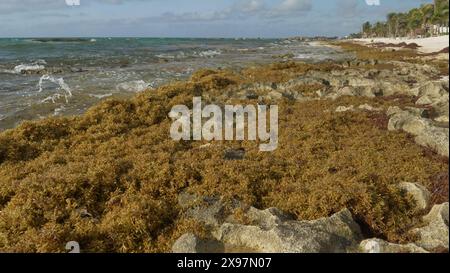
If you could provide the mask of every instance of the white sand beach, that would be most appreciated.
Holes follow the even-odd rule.
[[[426,38],[418,38],[414,39],[406,38],[372,38],[358,39],[354,39],[354,41],[361,42],[365,44],[372,43],[391,43],[396,44],[404,42],[409,44],[410,43],[417,43],[420,47],[418,50],[423,53],[430,53],[437,52],[449,46],[449,35],[445,35],[447,36],[442,36]]]

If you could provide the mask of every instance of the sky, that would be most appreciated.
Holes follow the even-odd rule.
[[[431,0],[0,0],[0,37],[273,37],[271,38],[298,36],[343,36],[359,31],[363,22],[383,20],[388,12],[406,11],[422,4],[432,2]],[[77,2],[81,5],[68,5],[67,2]],[[380,5],[368,5],[367,2],[378,2]]]

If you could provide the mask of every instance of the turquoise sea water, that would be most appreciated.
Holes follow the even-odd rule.
[[[282,60],[281,55],[290,54],[296,59],[310,62],[344,57],[333,49],[293,40],[267,39],[187,39],[165,38],[75,38],[73,39],[0,39],[0,130],[16,126],[21,120],[37,119],[52,115],[66,115],[79,114],[100,100],[110,97],[128,97],[147,88],[154,87],[175,79],[185,79],[194,71],[200,68],[239,68],[248,65],[266,63]]]

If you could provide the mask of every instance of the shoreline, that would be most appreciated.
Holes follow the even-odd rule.
[[[82,249],[91,252],[168,252],[187,251],[185,242],[197,242],[192,251],[198,251],[197,246],[213,241],[225,249],[246,249],[258,252],[284,252],[329,250],[333,252],[370,252],[374,245],[383,247],[383,251],[433,252],[448,247],[448,237],[442,236],[445,226],[434,226],[435,221],[443,221],[436,212],[448,210],[448,114],[448,83],[435,80],[439,76],[448,75],[448,65],[437,59],[424,61],[416,52],[388,52],[343,41],[331,44],[355,53],[356,58],[348,61],[311,64],[289,61],[245,68],[241,71],[203,69],[195,72],[189,80],[174,82],[137,94],[131,99],[108,99],[99,103],[80,116],[47,118],[39,121],[29,121],[0,134],[0,197],[3,215],[8,219],[0,230],[8,240],[0,241],[1,251],[57,252],[68,235],[83,241]],[[272,153],[261,153],[253,141],[215,142],[175,142],[169,139],[170,120],[167,115],[174,105],[191,105],[193,95],[200,96],[206,101],[262,104],[271,103],[280,105],[280,147]],[[275,232],[278,227],[295,236],[287,238]],[[438,232],[437,239],[431,243],[425,238],[431,232]],[[416,234],[419,239],[409,239],[410,234]],[[27,232],[18,231],[15,227],[24,227]],[[278,244],[272,245],[270,239],[277,240]],[[369,230],[368,234],[362,234],[361,229]],[[49,233],[57,239],[44,237]],[[275,218],[278,225],[271,225]]]
[[[425,38],[372,38],[354,39],[350,40],[352,41],[366,45],[369,45],[373,43],[377,43],[394,44],[404,43],[409,44],[414,43],[420,46],[417,50],[422,53],[435,53],[449,47],[449,35],[444,35],[446,36],[441,36]]]

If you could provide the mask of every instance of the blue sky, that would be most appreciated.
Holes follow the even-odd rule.
[[[381,20],[391,11],[405,11],[432,0],[380,0],[380,6],[368,6],[365,0],[80,0],[80,6],[67,6],[65,0],[0,0],[0,37],[108,37],[140,36],[145,37],[283,37],[301,35],[316,35],[341,36],[358,31],[362,22]]]

